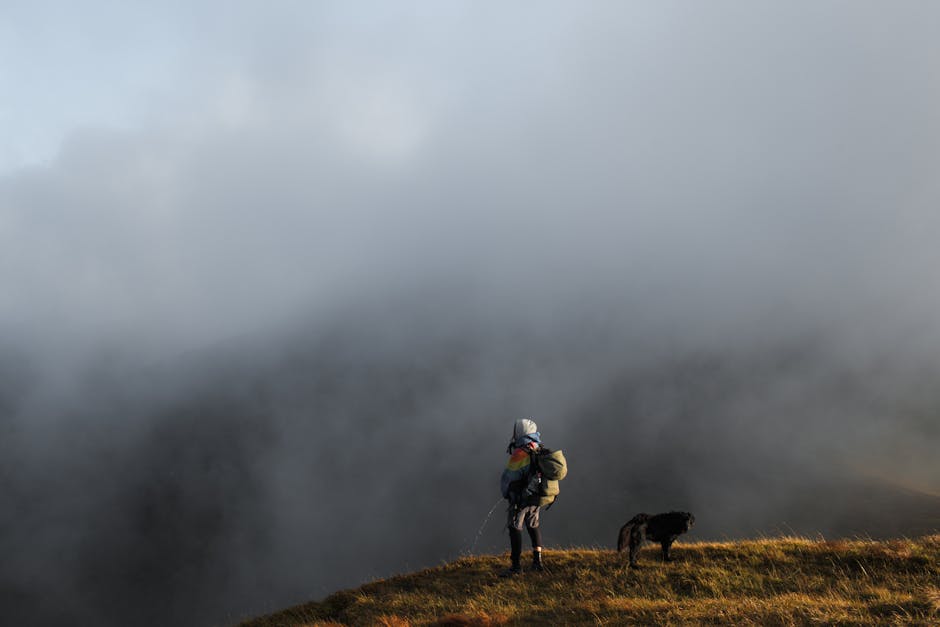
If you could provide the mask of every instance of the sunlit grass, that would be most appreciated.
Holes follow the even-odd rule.
[[[791,537],[731,542],[676,543],[673,562],[664,564],[657,561],[658,547],[649,547],[641,553],[640,568],[628,569],[622,556],[611,550],[579,549],[545,551],[547,571],[503,580],[496,575],[507,563],[507,556],[464,557],[441,567],[378,581],[244,623],[245,627],[333,625],[384,625],[398,627],[421,625],[623,624],[832,625],[940,625],[940,534],[917,539],[820,541]]]

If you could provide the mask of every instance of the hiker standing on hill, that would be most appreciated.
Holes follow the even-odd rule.
[[[531,485],[540,481],[540,476],[531,465],[531,454],[539,451],[541,447],[540,435],[535,422],[528,419],[515,420],[512,439],[507,448],[510,457],[501,477],[501,489],[503,497],[509,501],[507,526],[509,531],[511,551],[511,566],[501,574],[509,577],[523,572],[520,563],[522,544],[522,527],[526,526],[532,545],[533,555],[532,570],[543,571],[541,556],[542,545],[539,524],[540,507],[539,502],[538,485]]]

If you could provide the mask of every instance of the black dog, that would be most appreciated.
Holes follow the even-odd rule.
[[[673,512],[658,514],[652,516],[642,513],[635,516],[620,529],[617,546],[618,552],[622,552],[625,547],[629,546],[629,562],[631,566],[636,566],[636,559],[638,551],[645,540],[661,543],[663,561],[670,561],[669,549],[678,536],[688,531],[694,525],[695,519],[693,515],[687,512]]]

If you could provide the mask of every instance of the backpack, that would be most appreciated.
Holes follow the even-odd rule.
[[[538,500],[538,505],[551,507],[560,492],[559,481],[565,478],[567,474],[567,465],[566,460],[561,450],[555,451],[544,447],[536,451],[530,451],[530,467],[534,476],[539,477],[537,494]]]

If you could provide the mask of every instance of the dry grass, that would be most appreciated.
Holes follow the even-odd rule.
[[[656,561],[657,547],[644,549],[638,570],[626,568],[622,556],[608,550],[545,551],[547,573],[530,573],[508,580],[496,576],[507,561],[507,556],[465,557],[439,568],[369,583],[358,589],[338,592],[321,601],[305,604],[243,623],[243,627],[335,625],[385,625],[391,627],[426,625],[477,627],[496,625],[547,624],[616,625],[620,624],[829,625],[940,625],[940,534],[917,539],[816,541],[791,537],[737,542],[678,544],[673,548],[676,561],[665,565]]]

